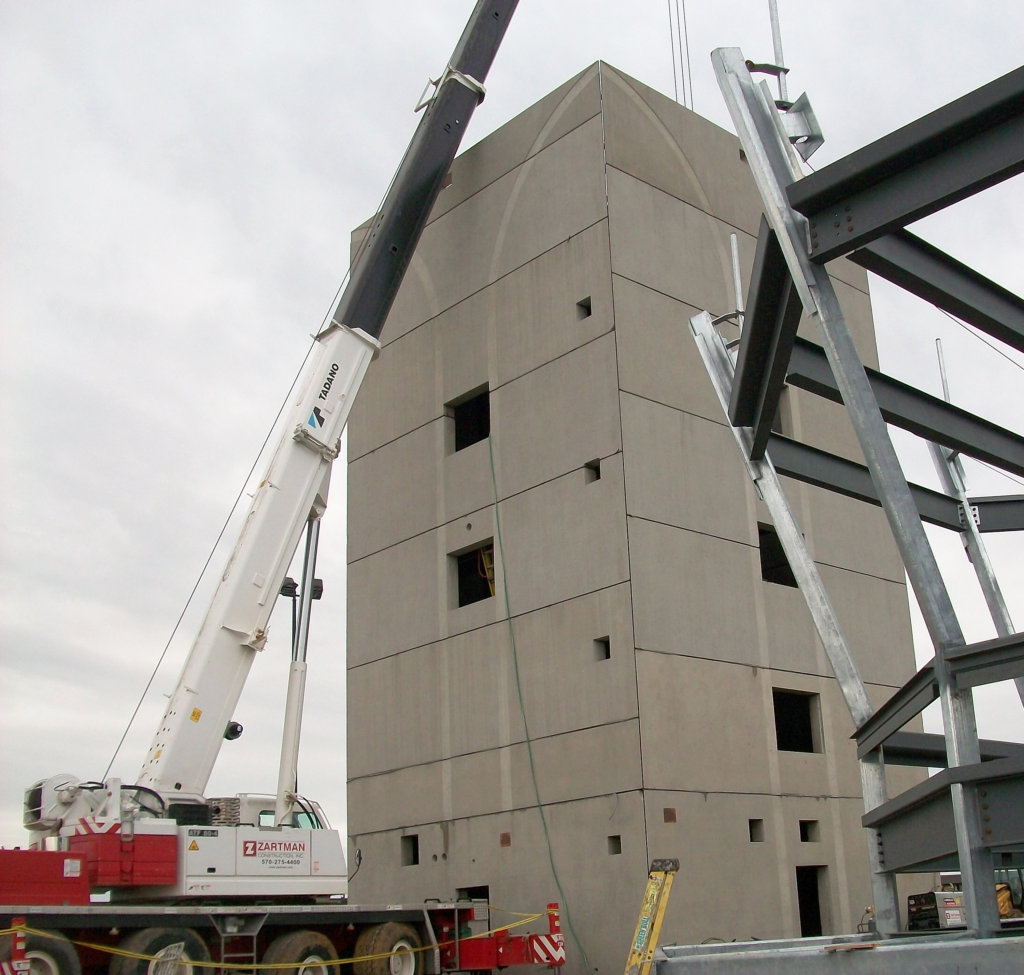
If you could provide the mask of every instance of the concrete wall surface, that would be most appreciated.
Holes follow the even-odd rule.
[[[703,308],[718,314],[734,307],[729,235],[737,234],[742,276],[749,276],[761,207],[735,137],[600,63],[572,80],[458,158],[382,335],[383,348],[353,408],[349,429],[348,775],[350,844],[363,853],[349,896],[367,904],[474,895],[506,911],[532,912],[560,900],[572,971],[618,969],[625,961],[652,857],[678,857],[682,863],[662,939],[777,938],[801,933],[797,870],[810,868],[823,931],[853,931],[871,898],[852,723],[798,589],[765,579],[763,534],[769,518],[749,481],[690,334],[688,318]],[[884,700],[914,672],[905,580],[880,512],[791,482],[787,492],[872,695]],[[779,421],[786,433],[855,458],[860,455],[841,408],[788,389]],[[865,361],[876,361],[864,271],[838,261],[838,286]],[[480,549],[493,553],[493,587],[468,601],[459,583],[459,559]],[[455,450],[460,403],[486,393],[488,435]],[[807,748],[779,747],[777,705],[780,692],[807,724]]]

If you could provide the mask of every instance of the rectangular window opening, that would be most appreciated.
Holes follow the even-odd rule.
[[[489,540],[484,543],[462,553],[455,554],[449,557],[455,562],[455,576],[457,588],[457,606],[462,607],[494,596],[495,588],[494,549],[493,540]]]
[[[610,659],[611,654],[610,643],[610,638],[606,636],[594,639],[593,644],[595,661],[601,661]]]
[[[591,296],[587,296],[576,303],[576,317],[578,321],[586,319],[592,315],[592,300]]]
[[[815,694],[784,690],[773,688],[772,694],[777,747],[781,751],[806,752],[821,752],[819,697]]]
[[[762,579],[767,582],[792,587],[798,586],[783,549],[782,544],[774,527],[770,525],[758,524],[758,540],[759,544]]]
[[[674,807],[663,807],[663,819],[664,823],[677,823],[677,809]]]
[[[820,832],[820,826],[819,821],[813,820],[799,820],[800,841],[804,843],[819,842]]]
[[[607,846],[609,855],[620,855],[622,852],[622,844],[621,835],[609,835],[607,838]]]
[[[419,865],[419,849],[418,834],[409,834],[401,837],[401,865],[406,866]]]
[[[750,842],[765,842],[765,825],[763,819],[748,819],[748,829]]]
[[[584,464],[584,470],[586,482],[590,483],[601,479],[601,460],[598,458]]]
[[[452,432],[450,439],[451,451],[457,452],[488,437],[490,432],[489,390],[486,385],[446,404],[445,408]]]

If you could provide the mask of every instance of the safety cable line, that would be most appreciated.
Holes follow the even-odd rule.
[[[296,385],[316,344],[315,339],[310,345],[302,362],[283,400],[259,450],[234,500],[178,617],[126,725],[102,778],[106,780],[138,714],[184,618],[187,613],[218,548],[237,509],[240,501],[266,448],[272,434],[289,403]]]
[[[676,49],[673,31],[672,4],[673,0],[666,0],[669,18],[669,24],[670,46],[672,62],[672,68],[675,102],[679,102],[678,78],[676,66]]]
[[[400,956],[432,952],[435,948],[457,947],[464,942],[490,937],[533,922],[552,914],[551,910],[531,915],[519,915],[524,919],[464,937],[413,948],[399,948],[392,951],[374,954],[323,960],[323,966],[353,965],[357,963],[388,959]],[[0,938],[15,934],[23,934],[63,942],[116,957],[158,963],[168,961],[158,955],[154,956],[97,943],[65,938],[56,932],[33,928],[25,924],[15,924],[8,928],[0,930]],[[295,962],[259,963],[239,962],[235,963],[218,960],[205,961],[196,959],[188,959],[188,965],[200,969],[219,969],[245,971],[296,971]]]
[[[989,348],[1004,358],[1019,370],[1024,371],[1024,366],[997,346],[988,341],[973,328],[952,314],[940,308],[938,310],[960,327],[969,335],[981,342]]]
[[[540,794],[533,749],[533,743],[527,718],[519,665],[518,652],[511,612],[508,584],[508,574],[505,570],[504,551],[502,540],[493,445],[493,437],[487,436],[494,501],[495,537],[498,551],[497,555],[502,569],[502,585],[512,653],[513,672],[521,716],[536,807],[539,814],[551,871],[557,889],[565,923],[581,955],[587,972],[594,971],[573,923],[570,907],[554,860],[553,847],[546,817]]]

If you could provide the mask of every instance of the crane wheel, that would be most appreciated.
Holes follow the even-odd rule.
[[[422,975],[423,968],[422,941],[416,930],[411,926],[395,922],[388,922],[367,928],[358,935],[355,948],[354,975]]]
[[[132,932],[124,938],[118,946],[119,950],[142,957],[112,956],[108,975],[155,975],[166,962],[180,958],[176,975],[205,975],[206,970],[193,965],[189,962],[210,962],[211,955],[204,941],[194,930],[185,928],[147,928]],[[177,948],[178,944],[182,946],[180,956]]]
[[[321,932],[309,930],[299,930],[282,935],[273,940],[263,955],[261,963],[265,965],[278,965],[291,964],[295,967],[274,969],[272,975],[340,975],[340,965],[335,962],[338,957],[338,953],[331,941]]]
[[[26,933],[26,955],[31,975],[82,975],[81,965],[74,946],[64,935],[56,932],[40,932]],[[0,936],[0,961],[3,971],[8,971],[13,947],[13,935]]]

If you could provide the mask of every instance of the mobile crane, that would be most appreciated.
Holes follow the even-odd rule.
[[[379,213],[372,220],[330,323],[316,337],[316,349],[295,400],[290,421],[272,456],[136,781],[91,782],[63,773],[38,781],[25,793],[24,824],[33,838],[28,850],[0,850],[0,917],[0,927],[23,932],[0,938],[0,964],[13,957],[41,975],[76,975],[107,970],[103,948],[120,949],[109,969],[116,975],[135,975],[168,960],[277,964],[336,973],[332,959],[371,957],[355,964],[361,975],[414,975],[422,969],[421,945],[433,945],[433,971],[484,969],[524,963],[561,964],[565,953],[553,904],[548,935],[464,937],[473,910],[465,905],[362,908],[346,904],[347,876],[341,837],[329,828],[319,806],[296,795],[296,763],[305,677],[304,649],[319,523],[326,507],[331,467],[356,393],[379,346],[379,335],[433,205],[446,178],[517,0],[478,0],[446,69],[438,81]],[[232,715],[254,659],[266,646],[270,613],[305,529],[307,538],[300,631],[293,643],[277,796],[205,797],[205,790],[223,741],[242,733]],[[110,904],[92,903],[97,892],[109,893]]]

